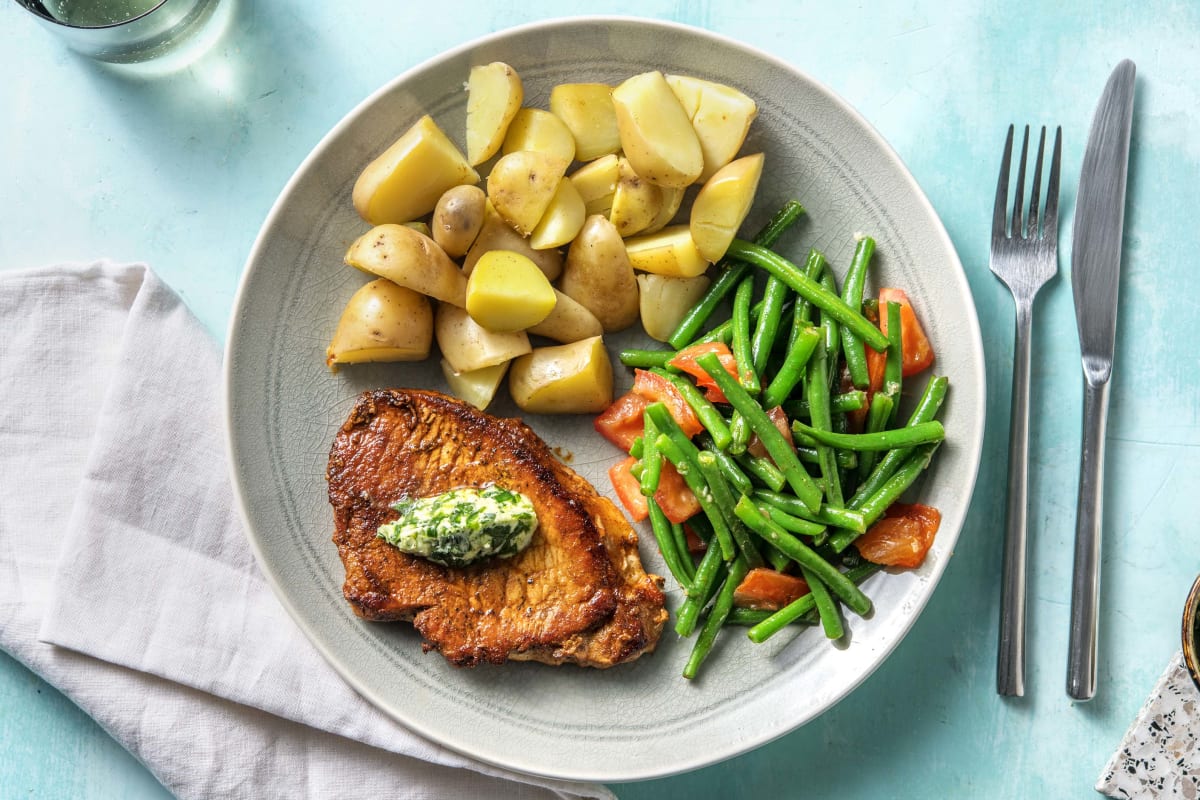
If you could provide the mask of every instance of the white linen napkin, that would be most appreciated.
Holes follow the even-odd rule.
[[[369,793],[395,797],[612,797],[604,787],[517,775],[461,756],[406,730],[362,699],[327,664],[283,610],[257,570],[234,506],[226,468],[219,403],[221,358],[215,343],[172,291],[147,268],[102,262],[0,274],[0,380],[4,401],[0,406],[0,646],[68,695],[180,797],[361,797]]]

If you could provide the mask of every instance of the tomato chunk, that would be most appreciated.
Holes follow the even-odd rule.
[[[782,573],[769,568],[756,568],[749,571],[743,580],[734,591],[733,600],[735,606],[759,610],[776,611],[811,591],[803,578]]]
[[[721,364],[730,375],[736,379],[738,377],[736,361],[729,347],[722,341],[693,344],[681,350],[667,363],[696,379],[697,386],[705,390],[706,398],[715,403],[728,403],[727,399],[710,375],[696,363],[698,357],[707,353],[716,353]]]
[[[929,341],[904,290],[893,288],[882,288],[879,292],[880,316],[880,329],[886,336],[888,329],[885,302],[895,302],[900,304],[902,355],[902,375],[906,377],[917,374],[933,364],[935,356]]]
[[[654,497],[670,522],[681,523],[695,515],[700,509],[699,501],[671,462],[664,460],[658,487]]]
[[[640,522],[648,517],[648,504],[647,499],[641,492],[639,479],[633,476],[631,469],[638,460],[630,456],[610,468],[608,472],[610,480],[619,499],[634,522]]]
[[[603,436],[627,454],[635,439],[642,435],[644,427],[643,413],[648,401],[640,395],[630,392],[621,396],[595,418],[593,423],[596,430]]]
[[[888,566],[917,567],[922,564],[940,526],[940,510],[927,505],[894,503],[883,516],[854,542],[861,556],[872,562]]]
[[[794,447],[794,442],[790,422],[781,406],[777,406],[767,411],[768,417],[784,437],[788,444]],[[769,457],[768,453],[757,434],[753,434],[747,445],[747,451],[752,455],[759,457]]]
[[[675,387],[665,377],[646,370],[636,369],[632,392],[641,396],[647,403],[662,402],[668,409],[672,417],[686,436],[690,438],[704,429],[694,411]]]

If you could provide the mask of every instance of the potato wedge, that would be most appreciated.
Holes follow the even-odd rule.
[[[541,219],[546,209],[552,201],[569,162],[557,157],[533,151],[519,151],[503,156],[497,161],[487,179],[487,194],[498,213],[523,235],[529,235]]]
[[[467,280],[458,266],[436,242],[410,227],[394,224],[378,225],[353,242],[344,257],[345,263],[372,274],[386,278],[400,285],[450,304],[461,306],[465,304]]]
[[[461,184],[476,184],[480,177],[456,146],[427,114],[418,120],[410,129],[366,167],[356,181],[352,195],[353,205],[362,218],[373,225],[409,222],[430,213],[445,190]]]
[[[613,374],[611,361],[601,337],[593,337],[573,343],[534,349],[531,353],[519,357],[512,363],[509,373],[509,389],[515,403],[525,412],[549,414],[572,413],[597,413],[612,404]]]
[[[527,333],[538,335],[563,343],[568,343],[603,334],[603,328],[599,320],[585,307],[559,290],[555,290],[556,302],[550,314],[541,322],[527,329]]]
[[[556,301],[555,291],[541,270],[532,260],[517,252],[504,250],[494,250],[482,255],[467,281],[466,308],[472,319],[491,332],[510,332],[519,331],[541,322],[551,313]]]
[[[549,102],[550,112],[563,121],[572,134],[575,142],[575,160],[588,161],[617,152],[621,147],[610,85],[595,83],[558,84],[552,89]]]
[[[668,226],[656,233],[634,237],[625,241],[627,256],[633,268],[640,271],[675,277],[695,277],[704,273],[709,263],[700,253],[692,239],[688,225],[681,224]]]
[[[562,272],[563,257],[557,249],[536,250],[529,244],[529,240],[513,229],[496,211],[489,200],[485,206],[484,225],[463,262],[463,273],[469,276],[480,257],[490,250],[511,250],[525,255],[536,263],[550,281],[556,280]]]
[[[560,247],[572,241],[581,229],[586,217],[585,204],[571,180],[564,177],[560,181],[554,197],[543,214],[542,218],[529,237],[529,243],[536,251]]]
[[[532,108],[521,108],[509,125],[502,147],[502,153],[507,154],[523,150],[531,150],[544,153],[571,162],[575,157],[575,140],[570,130],[561,119],[548,111]]]
[[[608,154],[582,166],[569,176],[584,201],[586,215],[601,214],[608,217],[611,211],[614,197],[620,177],[619,167],[620,159],[616,154]]]
[[[627,159],[621,157],[618,168],[618,182],[613,197],[612,206],[609,218],[621,236],[626,237],[642,232],[655,219],[663,205],[663,188],[643,179],[635,172]]]
[[[659,341],[666,342],[684,316],[701,298],[710,284],[710,279],[705,275],[689,278],[663,276],[651,273],[642,273],[637,275],[639,286],[639,304],[641,321],[646,334]]]
[[[560,285],[562,291],[594,314],[607,333],[629,328],[638,318],[638,287],[623,240],[610,221],[597,214],[587,218],[581,231],[569,247]]]
[[[482,189],[473,185],[462,185],[450,189],[441,196],[433,212],[430,229],[432,238],[453,258],[459,258],[465,255],[482,229],[487,198]]]
[[[532,350],[528,337],[524,332],[500,333],[489,331],[474,321],[465,309],[444,303],[439,304],[434,319],[434,335],[443,357],[455,372],[464,373],[503,363]]]
[[[510,123],[519,111],[524,98],[524,91],[520,77],[512,67],[502,62],[493,62],[486,65],[476,65],[470,71],[467,84],[468,92],[466,127],[467,161],[473,166],[483,163],[499,150],[505,138]]]
[[[662,193],[662,203],[656,216],[639,234],[645,235],[657,232],[672,222],[682,205],[686,190],[682,188],[659,187]]]
[[[433,312],[427,296],[379,277],[361,287],[351,296],[344,309],[327,351],[326,363],[332,369],[338,364],[423,360],[428,356],[433,337]]]
[[[705,183],[693,202],[689,222],[689,230],[699,252],[707,260],[714,263],[722,257],[740,228],[750,210],[763,169],[764,157],[762,152],[736,159],[720,169]]]
[[[612,96],[622,148],[637,174],[655,184],[671,187],[685,187],[696,181],[703,171],[704,163],[703,152],[691,121],[661,72],[652,71],[629,78],[613,90]]]
[[[442,358],[440,362],[444,377],[452,395],[474,406],[480,410],[485,410],[492,400],[509,366],[508,361],[468,372],[456,372],[446,359]]]
[[[698,180],[706,181],[721,167],[733,160],[740,149],[757,114],[757,106],[754,100],[738,90],[725,85],[688,76],[668,75],[665,79],[682,104],[694,128],[704,156],[704,168]]]

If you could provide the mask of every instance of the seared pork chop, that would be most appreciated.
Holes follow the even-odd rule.
[[[655,647],[666,617],[661,578],[645,573],[638,554],[637,536],[622,514],[584,479],[555,458],[545,443],[522,421],[494,417],[436,391],[380,390],[363,393],[333,442],[327,474],[335,521],[334,539],[346,570],[344,595],[358,615],[369,620],[410,620],[425,640],[424,649],[436,649],[457,666],[513,659],[607,667],[633,659]],[[539,523],[530,546],[510,559],[490,559],[460,568],[446,567],[401,551],[375,535],[379,526],[398,517],[390,506],[403,497],[429,497],[452,489],[493,484],[528,495],[537,510]]]

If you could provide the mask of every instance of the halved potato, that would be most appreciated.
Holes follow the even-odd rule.
[[[479,182],[479,176],[456,146],[427,114],[421,118],[404,134],[365,168],[356,181],[352,195],[353,205],[362,218],[373,225],[409,222],[430,213],[445,190],[461,184],[473,184]]]
[[[380,277],[360,287],[351,297],[344,309],[327,351],[326,364],[332,368],[339,364],[422,360],[428,356],[433,336],[433,312],[426,296]]]
[[[504,156],[497,161],[487,179],[487,193],[495,209],[521,234],[527,235],[535,228],[553,199],[559,184],[570,162],[554,156],[534,151],[518,151]]]
[[[501,333],[489,331],[474,321],[465,309],[444,303],[438,305],[434,320],[434,335],[443,357],[455,372],[464,373],[506,362],[531,350],[528,336],[523,332]]]
[[[598,214],[587,218],[581,231],[569,247],[560,286],[563,292],[584,306],[598,318],[606,332],[618,331],[630,326],[638,319],[638,287],[623,240],[610,221]]]
[[[658,212],[653,220],[640,233],[644,235],[658,232],[671,222],[681,207],[685,194],[684,188],[659,187],[662,193],[662,202]]]
[[[652,71],[629,78],[613,90],[612,96],[622,148],[637,174],[655,184],[671,187],[685,187],[696,181],[703,171],[704,157],[694,128],[683,107],[660,71]]]
[[[344,258],[346,264],[375,275],[386,278],[400,285],[450,304],[464,306],[467,280],[457,265],[432,239],[405,225],[386,224],[377,226],[361,236],[352,243]]]
[[[663,206],[663,188],[641,178],[634,170],[627,159],[621,157],[619,161],[617,186],[613,196],[612,207],[609,218],[623,238],[642,232],[655,218]]]
[[[598,319],[587,308],[559,290],[555,290],[556,300],[554,307],[548,316],[541,322],[527,329],[527,333],[538,335],[563,343],[568,343],[595,336],[600,336],[603,332],[603,327]]]
[[[451,257],[458,258],[464,256],[473,243],[483,225],[487,198],[482,189],[474,185],[463,185],[452,188],[443,194],[435,207],[431,222],[431,236]]]
[[[675,277],[695,277],[704,273],[709,263],[700,253],[692,239],[688,225],[679,224],[665,227],[657,233],[634,237],[625,241],[627,256],[633,268],[640,271]]]
[[[456,372],[446,359],[442,358],[440,362],[444,377],[450,389],[451,394],[481,410],[485,410],[492,400],[508,368],[510,361],[467,372]]]
[[[502,152],[506,154],[523,150],[531,150],[562,158],[569,162],[575,159],[575,140],[570,130],[561,119],[548,111],[532,108],[524,108],[519,110],[510,123],[502,147]]]
[[[642,273],[637,276],[639,287],[639,305],[642,324],[647,334],[658,341],[666,342],[684,316],[703,296],[710,283],[710,279],[704,275],[690,278],[672,277],[650,273]]]
[[[556,280],[561,275],[563,259],[561,253],[556,249],[534,250],[528,239],[513,229],[511,225],[501,217],[489,201],[485,206],[485,213],[483,227],[463,262],[463,273],[469,276],[480,257],[490,250],[511,250],[525,255],[536,263],[550,281]]]
[[[616,153],[621,148],[615,112],[612,99],[612,88],[606,84],[592,83],[558,84],[552,89],[549,102],[550,112],[563,121],[573,135],[575,143],[575,158],[580,161],[589,161],[605,155]]]
[[[757,106],[754,100],[738,90],[725,85],[688,76],[668,75],[666,80],[682,104],[696,132],[704,158],[704,168],[699,179],[705,181],[734,158],[741,147],[757,114]]]
[[[501,147],[510,123],[521,107],[524,97],[523,85],[517,72],[508,64],[501,62],[493,62],[486,65],[473,66],[469,73],[466,127],[467,159],[472,166],[480,164],[496,153]]]
[[[714,263],[722,257],[740,228],[751,207],[763,168],[764,156],[760,153],[736,159],[718,170],[704,185],[693,202],[689,222],[689,230],[699,252],[707,260]]]
[[[556,301],[555,291],[540,269],[533,261],[517,252],[502,250],[494,250],[482,255],[469,277],[466,296],[466,308],[472,319],[492,332],[510,332],[523,330],[544,320],[551,313]]]
[[[542,218],[529,237],[529,243],[536,251],[560,247],[572,241],[581,229],[586,217],[585,204],[571,180],[564,177],[560,181],[553,199],[543,214]]]
[[[612,404],[613,380],[612,364],[601,337],[592,337],[574,343],[534,349],[531,353],[515,359],[509,371],[509,385],[510,393],[518,407],[529,413],[597,413]]]
[[[600,214],[609,216],[620,175],[619,170],[620,158],[614,154],[608,154],[582,166],[570,175],[570,179],[575,186],[584,202],[586,215]]]

